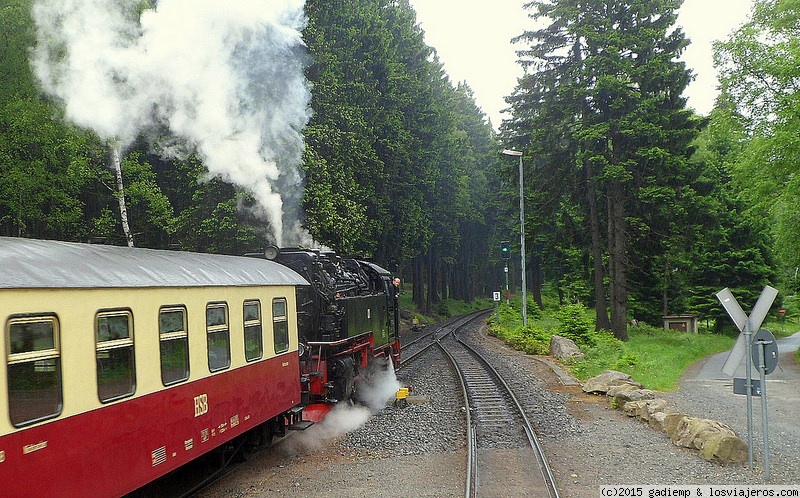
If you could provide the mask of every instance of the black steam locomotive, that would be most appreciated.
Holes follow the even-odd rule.
[[[361,260],[341,257],[332,252],[270,246],[264,253],[266,259],[275,261],[295,271],[307,280],[311,285],[297,287],[296,296],[303,404],[330,403],[350,399],[354,392],[355,381],[370,363],[378,359],[390,360],[396,368],[400,356],[398,290],[388,271],[373,263]]]

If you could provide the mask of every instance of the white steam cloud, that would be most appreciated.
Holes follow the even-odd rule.
[[[370,363],[360,379],[356,384],[357,388],[356,396],[357,401],[367,406],[374,412],[382,410],[386,405],[388,401],[394,398],[401,385],[396,376],[392,362],[385,358],[380,359],[376,359]]]
[[[303,73],[306,51],[300,35],[306,23],[302,0],[159,0],[140,14],[141,0],[34,0],[33,12],[39,38],[31,60],[44,91],[62,101],[68,119],[124,149],[139,136],[163,136],[162,130],[169,129],[172,140],[153,144],[164,156],[183,157],[192,151],[201,156],[211,174],[246,189],[258,203],[261,217],[269,223],[278,244],[284,244],[284,227],[297,228],[303,179],[299,167],[303,148],[302,130],[310,116],[310,89]]]
[[[280,449],[286,457],[317,451],[326,441],[338,437],[363,426],[369,420],[371,415],[384,409],[390,400],[394,398],[401,385],[397,379],[392,363],[385,359],[376,359],[369,366],[357,383],[357,401],[361,404],[339,403],[329,412],[321,422],[317,423],[302,433],[295,433],[280,443]]]

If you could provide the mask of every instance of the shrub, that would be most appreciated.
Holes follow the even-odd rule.
[[[571,339],[579,345],[590,346],[595,345],[595,334],[592,320],[588,316],[586,307],[581,304],[571,304],[562,306],[555,315],[559,322],[559,326],[557,330],[558,335]]]
[[[526,327],[520,327],[512,331],[510,335],[506,338],[506,342],[515,349],[522,351],[528,354],[545,355],[548,353],[551,333],[539,324],[533,324]]]
[[[447,300],[443,299],[437,302],[434,307],[434,311],[437,315],[442,316],[446,318],[450,318],[451,316]]]

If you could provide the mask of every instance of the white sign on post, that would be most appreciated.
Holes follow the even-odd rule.
[[[752,406],[753,388],[751,355],[753,335],[760,327],[778,293],[777,289],[765,285],[749,317],[744,312],[727,287],[716,294],[717,297],[740,330],[737,340],[721,370],[728,375],[733,375],[742,360],[746,358],[746,379],[742,379],[747,400],[748,451],[749,469],[753,469],[753,410]],[[764,342],[763,337],[759,352],[761,356],[758,366],[762,374],[760,383],[762,406],[762,419],[763,423],[765,476],[768,480],[770,475],[766,393],[766,384],[763,352]],[[774,338],[767,338],[767,342],[774,343]],[[741,391],[735,386],[734,393]],[[741,383],[734,379],[734,384]]]
[[[758,331],[779,291],[771,286],[765,286],[749,317],[744,312],[728,288],[722,290],[715,294],[736,325],[740,332],[736,342],[721,370],[728,375],[733,375],[736,369],[747,354],[745,331],[749,318],[750,334]]]

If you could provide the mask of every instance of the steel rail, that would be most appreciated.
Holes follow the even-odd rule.
[[[425,333],[413,340],[401,345],[402,352],[400,364],[396,370],[401,370],[406,366],[413,363],[414,360],[434,346],[440,334],[445,335],[449,333],[453,330],[460,327],[479,316],[482,316],[491,310],[480,310],[468,314],[449,319],[437,327],[431,332]],[[427,338],[431,338],[430,342],[419,349],[410,354],[406,352],[414,345]]]
[[[513,390],[502,376],[481,353],[464,341],[454,333],[454,339],[478,359],[491,373],[503,388],[505,392],[512,401],[516,410],[523,421],[523,428],[528,439],[529,443],[537,458],[542,476],[551,498],[561,498],[557,488],[554,475],[549,465],[542,446],[522,405],[514,394]]]

